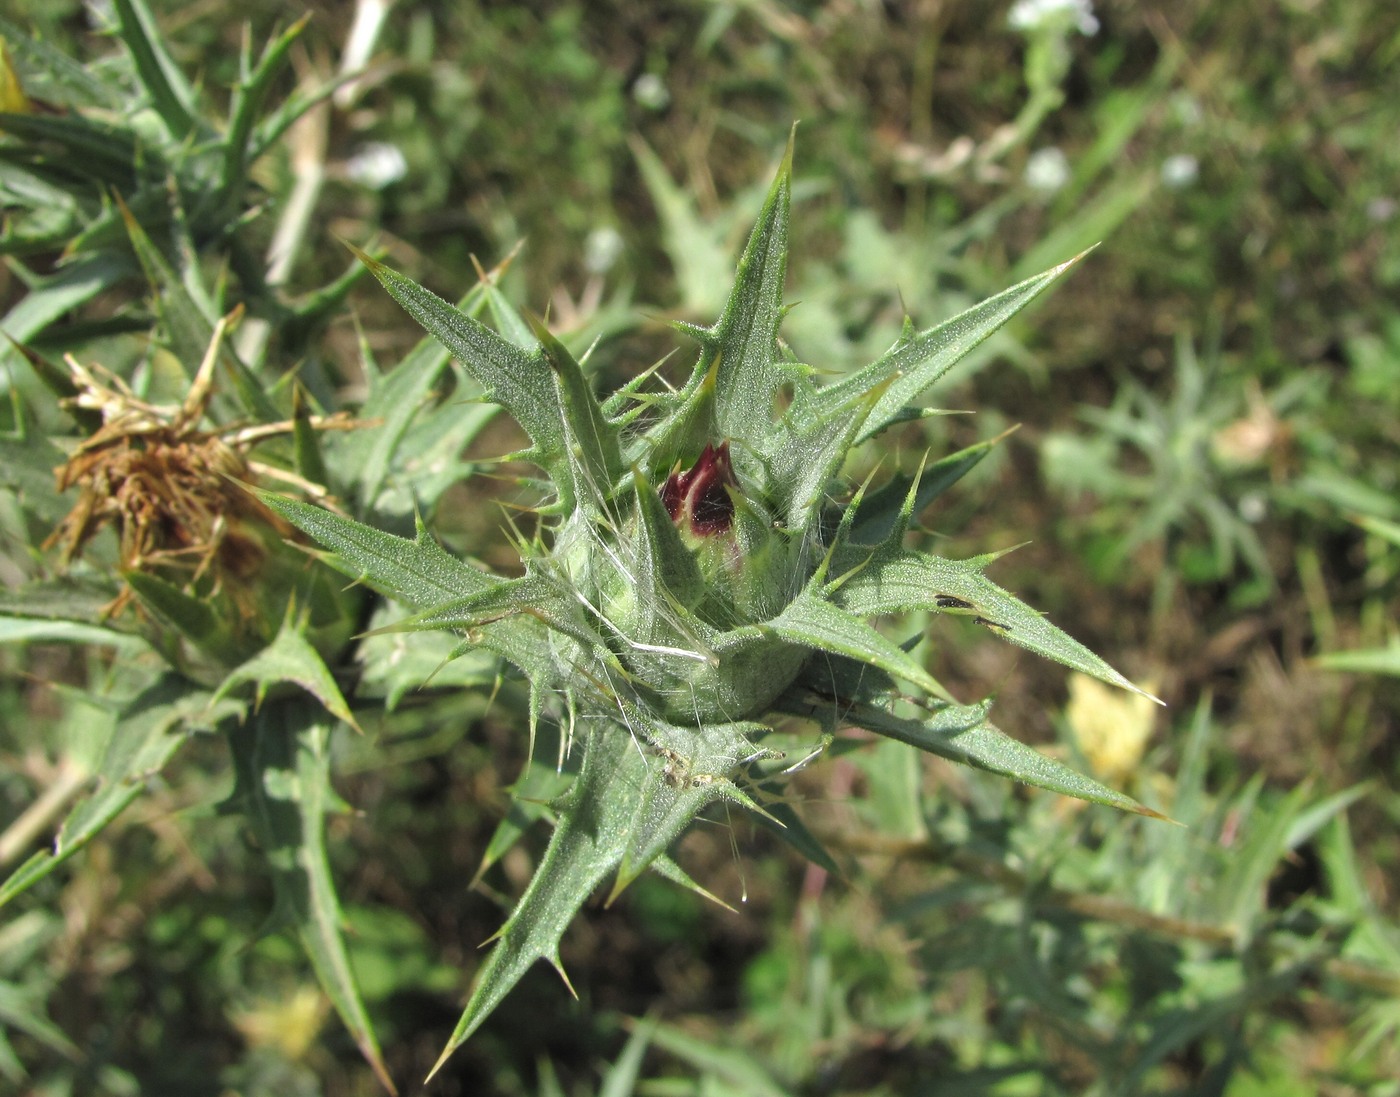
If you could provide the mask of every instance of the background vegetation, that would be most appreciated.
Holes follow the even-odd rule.
[[[941,625],[930,665],[963,698],[995,693],[1001,726],[1080,763],[1186,826],[1123,817],[921,759],[893,743],[819,760],[800,781],[803,814],[846,871],[830,877],[739,821],[690,833],[678,859],[735,913],[646,877],[609,910],[588,910],[564,940],[576,1003],[541,966],[434,1081],[442,1094],[1400,1093],[1400,750],[1400,310],[1400,10],[1384,0],[1291,0],[1274,4],[1099,4],[1091,20],[1025,24],[1005,4],[732,2],[499,4],[400,2],[390,9],[366,72],[289,131],[251,170],[256,199],[237,226],[260,256],[300,186],[317,193],[285,282],[287,300],[334,282],[349,265],[338,238],[377,245],[392,264],[454,299],[513,253],[502,283],[510,301],[543,312],[612,384],[670,348],[661,319],[711,319],[792,120],[800,118],[787,338],[800,355],[839,370],[870,360],[896,337],[905,308],[923,327],[1093,244],[1099,249],[935,394],[940,407],[976,411],[910,425],[899,444],[941,453],[1021,426],[923,520],[960,556],[1032,541],[999,564],[996,578],[1169,702],[1151,712],[955,622]],[[0,1086],[54,1093],[376,1093],[378,1083],[337,1021],[294,939],[267,929],[275,894],[241,822],[215,810],[234,791],[231,764],[214,741],[200,742],[80,855],[5,908],[0,934]],[[392,1077],[410,1089],[438,1057],[478,952],[530,872],[529,842],[470,887],[525,758],[518,713],[481,690],[403,694],[391,709],[356,708],[367,736],[335,743],[335,789],[354,810],[329,819],[329,845],[357,974]],[[83,736],[111,672],[111,650],[8,633],[0,657],[0,820],[9,864],[42,848],[93,767]],[[364,354],[392,367],[422,334],[373,284],[344,284],[322,309],[262,314],[268,359],[330,403],[365,386]],[[63,225],[0,268],[5,330],[53,358],[134,362],[142,286],[117,280],[43,329],[15,330],[34,280],[58,270]],[[154,4],[166,45],[223,123],[246,25],[255,44],[286,27],[285,3]],[[455,548],[493,562],[510,490],[484,461],[520,441],[505,424],[486,423],[436,508],[435,531]],[[275,94],[334,79],[356,6],[315,2]],[[102,73],[112,50],[80,3],[22,1],[7,17]],[[16,478],[6,480],[4,580],[11,587],[46,568]],[[27,388],[13,354],[4,384]]]

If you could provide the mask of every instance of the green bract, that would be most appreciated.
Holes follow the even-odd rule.
[[[815,718],[829,735],[838,726],[861,726],[936,754],[1053,790],[1134,811],[1148,810],[1002,734],[987,721],[987,706],[956,704],[920,662],[869,623],[872,617],[915,610],[971,614],[1003,638],[1124,688],[1135,688],[1112,668],[983,575],[993,556],[951,561],[904,546],[913,514],[981,459],[987,446],[974,447],[838,505],[839,472],[852,450],[909,417],[908,404],[1073,264],[1073,259],[926,331],[907,330],[878,362],[826,386],[779,347],[790,199],[790,147],[744,252],[727,306],[713,327],[681,327],[701,348],[689,379],[678,391],[644,391],[642,380],[599,402],[580,363],[539,323],[523,323],[499,301],[492,302],[505,338],[404,277],[365,257],[380,282],[529,433],[531,459],[551,482],[544,530],[523,548],[523,576],[503,579],[447,555],[421,527],[409,541],[309,505],[264,493],[267,504],[336,553],[340,567],[419,611],[401,627],[452,630],[514,665],[530,682],[532,717],[551,714],[566,728],[567,750],[583,753],[575,781],[557,804],[554,837],[526,893],[499,934],[444,1056],[468,1037],[530,965],[542,957],[557,965],[559,937],[582,901],[611,875],[614,895],[648,867],[687,882],[665,851],[704,807],[720,799],[774,819],[759,799],[759,782],[774,776],[762,741],[774,715]],[[781,812],[787,835],[808,853],[821,853],[790,812]]]

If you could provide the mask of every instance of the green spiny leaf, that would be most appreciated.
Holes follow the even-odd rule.
[[[438,341],[429,337],[424,339],[387,375],[375,371],[371,373],[369,395],[360,413],[363,418],[378,425],[369,428],[354,440],[354,446],[342,442],[336,449],[346,452],[345,468],[353,469],[360,501],[366,509],[373,509],[388,475],[393,457],[402,439],[449,360],[449,356]]]
[[[675,863],[668,855],[658,855],[650,864],[650,869],[663,878],[732,913],[736,912],[735,908],[711,893],[700,885]]]
[[[353,577],[366,579],[370,584],[411,605],[427,608],[490,589],[499,581],[496,577],[477,569],[445,552],[419,522],[416,538],[411,540],[384,532],[328,510],[262,490],[251,489],[265,505],[336,553],[340,570]]]
[[[627,846],[629,827],[643,801],[647,779],[647,761],[628,736],[618,734],[615,725],[594,724],[583,743],[584,756],[579,778],[569,793],[548,848],[513,913],[495,937],[496,944],[479,971],[467,1005],[430,1076],[438,1071],[453,1051],[469,1037],[537,960],[546,959],[562,973],[557,948],[563,932],[585,900],[619,864]]]
[[[383,1086],[392,1094],[396,1092],[382,1058],[379,1045],[359,991],[345,946],[342,915],[326,855],[324,817],[339,802],[330,785],[329,740],[332,725],[311,701],[293,697],[261,708],[248,726],[235,729],[228,735],[236,766],[237,784],[228,806],[240,808],[254,830],[273,876],[278,916],[293,925],[322,986]]]
[[[850,724],[909,744],[947,759],[1065,795],[1160,819],[1162,815],[1002,733],[986,720],[989,703],[969,706],[949,705],[919,719],[898,716],[873,705],[857,703],[844,712],[844,719]]]
[[[535,443],[530,456],[548,472],[558,491],[560,509],[567,510],[579,493],[570,464],[570,446],[579,440],[571,437],[565,409],[560,403],[554,372],[542,351],[527,353],[417,284],[356,249],[356,253],[396,300],[486,388],[489,398],[503,405]]]
[[[849,538],[852,543],[871,545],[879,544],[889,539],[910,491],[915,488],[916,477],[898,473],[865,498],[851,524]],[[978,464],[1001,439],[997,438],[972,445],[924,467],[917,477],[917,486],[910,508],[911,516],[915,516]]]
[[[858,441],[873,437],[896,420],[900,413],[937,379],[1006,322],[1058,278],[1081,260],[1082,254],[990,298],[942,324],[910,338],[902,337],[881,359],[847,378],[818,391],[818,414],[831,414],[856,394],[874,391],[878,386],[888,384],[862,428]]]
[[[545,765],[532,759],[519,780],[510,788],[511,798],[507,812],[494,831],[483,854],[474,879],[479,880],[486,871],[511,849],[530,826],[545,818],[553,818],[551,804],[563,797],[572,783],[577,777],[577,773]]]
[[[321,656],[304,636],[305,619],[298,619],[290,611],[274,641],[229,674],[212,696],[211,703],[215,703],[239,685],[248,682],[256,683],[257,699],[260,705],[271,685],[282,682],[294,683],[315,697],[330,714],[359,730],[341,691]]]
[[[787,239],[790,210],[793,142],[790,138],[786,153],[739,264],[734,287],[719,322],[704,335],[705,350],[694,374],[697,381],[716,366],[714,400],[720,437],[736,439],[755,451],[763,451],[771,436],[775,400],[785,374],[775,362],[778,327],[785,311],[782,304],[788,247]]]
[[[153,574],[132,570],[123,573],[123,577],[142,604],[151,614],[169,626],[218,663],[228,665],[238,662],[244,653],[235,638],[232,623],[214,603],[189,593]]]
[[[756,748],[752,740],[767,731],[763,725],[749,722],[711,724],[699,727],[681,727],[662,720],[643,707],[619,699],[626,725],[632,734],[644,738],[659,755],[650,762],[647,786],[633,820],[609,903],[670,846],[699,811],[716,800],[725,799],[762,815],[761,809],[732,781],[733,774],[743,765],[773,753]],[[660,781],[651,779],[659,768]]]
[[[538,318],[529,317],[531,329],[550,368],[557,390],[564,431],[564,454],[570,468],[570,477],[577,499],[597,514],[606,514],[614,486],[621,474],[622,467],[616,426],[607,420],[578,362]]]
[[[313,426],[311,409],[304,389],[298,386],[293,390],[293,447],[296,472],[304,479],[311,483],[325,485],[331,483],[331,475],[326,463],[321,444],[321,434]]]
[[[861,394],[849,405],[820,420],[814,420],[804,429],[793,435],[775,460],[776,476],[787,495],[785,510],[787,527],[795,534],[804,533],[818,520],[826,503],[828,487],[839,471],[859,430],[877,401],[879,388],[873,392]]]
[[[954,561],[889,545],[874,551],[853,546],[835,553],[834,574],[852,573],[829,592],[842,607],[862,617],[924,609],[971,614],[1003,639],[1119,687],[1150,697],[1103,660],[1034,610],[986,578],[982,571],[993,557]]]
[[[330,563],[347,575],[364,581],[414,607],[429,608],[486,591],[500,582],[499,578],[471,566],[442,550],[419,520],[416,537],[411,540],[386,533],[319,507],[257,489],[250,489],[271,509],[336,553]],[[556,659],[543,623],[531,617],[517,616],[481,627],[480,643],[501,655],[533,679],[554,682]]]
[[[499,290],[493,279],[488,275],[478,282],[474,290],[479,290],[489,309],[495,329],[510,342],[528,353],[532,353],[539,349],[539,341],[536,337],[533,327],[510,303]]]
[[[291,48],[310,20],[310,13],[306,13],[286,30],[268,42],[256,66],[248,71],[245,57],[241,77],[235,88],[229,112],[230,117],[224,141],[224,162],[219,181],[224,192],[225,211],[228,216],[237,214],[254,148],[252,140],[262,108],[272,83],[286,65]]]
[[[641,630],[646,637],[653,638],[661,619],[671,619],[677,606],[689,609],[697,605],[704,593],[705,583],[694,555],[685,545],[653,486],[647,482],[640,470],[634,470],[634,492],[638,515],[638,557],[632,578]]]
[[[897,645],[884,637],[862,619],[810,592],[799,596],[775,618],[758,626],[764,631],[781,637],[789,642],[823,652],[833,652],[873,665],[914,684],[934,696],[947,698],[947,692],[922,666]]]
[[[580,603],[569,588],[536,572],[516,579],[498,581],[494,586],[401,620],[388,628],[393,631],[449,629],[469,630],[527,615],[544,622],[555,632],[575,639],[584,653],[597,653],[602,663],[620,671],[593,624],[584,614]]]
[[[155,19],[143,0],[114,0],[114,7],[119,20],[118,34],[130,52],[142,87],[151,98],[152,105],[163,122],[172,141],[180,142],[197,127],[198,109],[195,93],[165,48]]]

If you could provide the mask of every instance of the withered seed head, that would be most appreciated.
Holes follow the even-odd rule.
[[[60,489],[78,488],[79,498],[47,543],[60,544],[65,565],[80,555],[88,542],[107,524],[115,525],[119,541],[119,562],[122,570],[174,570],[192,581],[210,572],[217,585],[226,577],[246,582],[258,573],[265,551],[257,538],[243,531],[247,523],[261,524],[280,537],[292,533],[289,527],[231,481],[251,478],[242,455],[213,433],[189,433],[182,437],[155,432],[115,437],[96,448],[82,450],[56,470]]]
[[[59,491],[77,488],[78,499],[44,546],[60,545],[63,566],[77,558],[106,524],[116,527],[121,570],[164,574],[166,578],[186,585],[208,577],[217,591],[229,580],[241,586],[254,582],[264,568],[268,545],[297,533],[237,484],[259,479],[245,452],[262,437],[291,430],[292,423],[266,424],[255,430],[236,427],[201,429],[212,393],[218,349],[227,321],[222,321],[181,405],[155,406],[137,397],[123,381],[98,365],[88,369],[70,357],[68,363],[77,391],[73,404],[100,410],[104,424],[78,446],[56,472]],[[119,612],[129,599],[125,593],[110,609]]]

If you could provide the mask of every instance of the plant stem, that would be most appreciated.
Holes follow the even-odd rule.
[[[34,802],[0,833],[0,866],[8,865],[29,848],[40,835],[50,831],[54,820],[60,815],[68,803],[89,781],[91,774],[67,759],[59,763],[53,779]]]
[[[824,831],[815,832],[822,845],[854,855],[879,855],[937,864],[995,883],[1039,906],[1048,906],[1087,918],[1176,940],[1190,940],[1243,953],[1250,942],[1234,927],[1157,914],[1130,903],[1104,896],[1081,893],[1050,886],[1017,869],[929,839],[910,839],[870,832]],[[1322,959],[1319,966],[1323,974],[1386,996],[1400,995],[1400,974],[1333,956]]]

